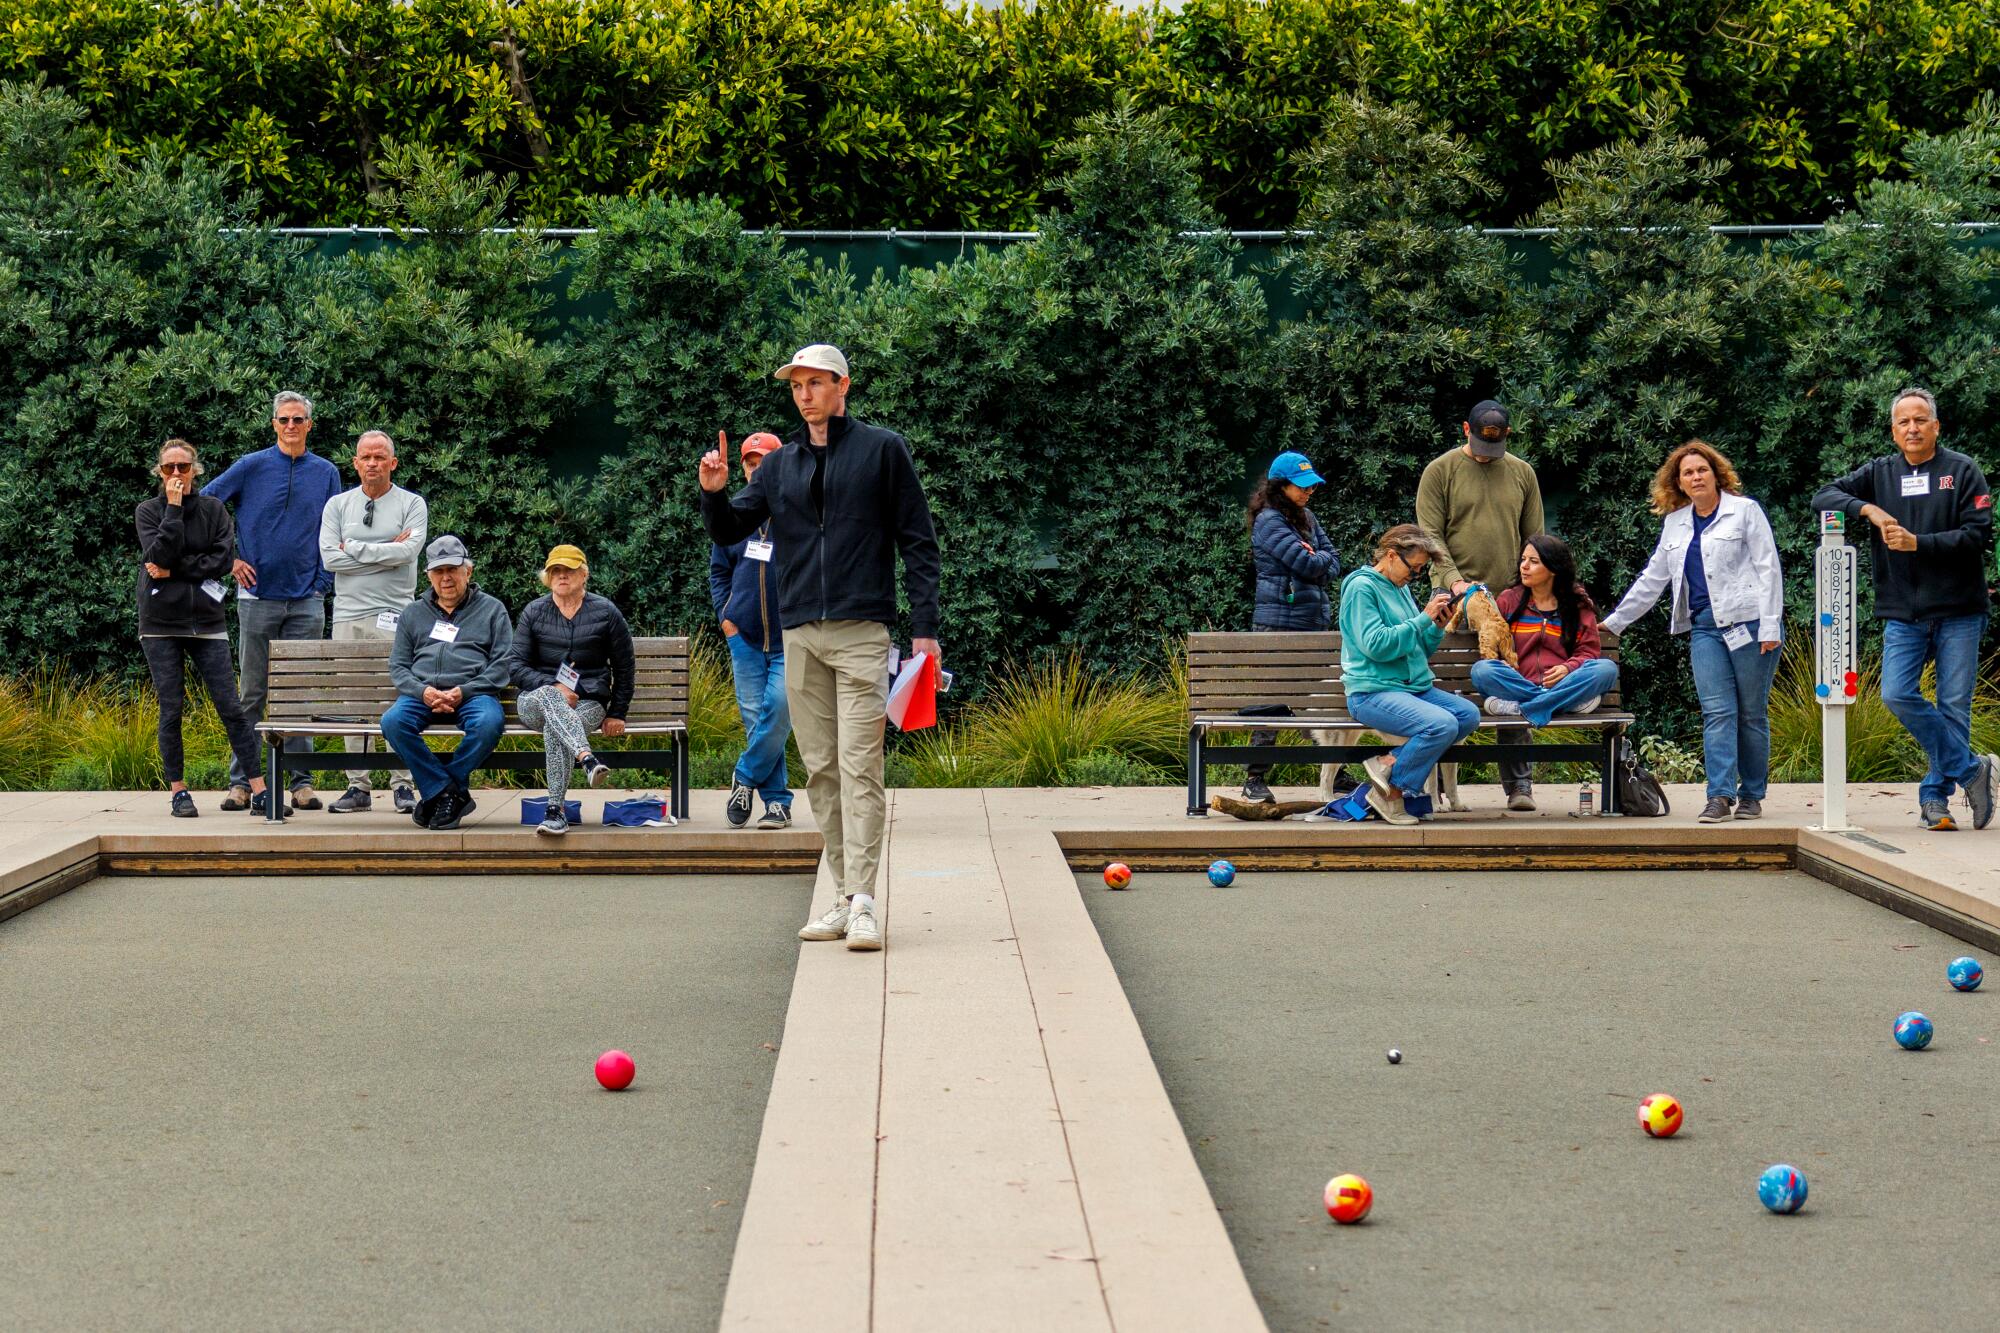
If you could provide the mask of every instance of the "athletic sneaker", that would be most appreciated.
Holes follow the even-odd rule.
[[[559,803],[548,808],[545,818],[536,829],[539,834],[550,836],[564,836],[570,828],[565,814]]]
[[[1408,813],[1399,794],[1386,796],[1380,791],[1371,787],[1365,799],[1367,803],[1382,819],[1393,825],[1410,826],[1418,824],[1420,820]]]
[[[372,806],[372,793],[356,787],[351,786],[329,806],[330,813],[345,813],[369,810]]]
[[[1920,822],[1925,829],[1933,831],[1955,831],[1958,826],[1949,811],[1947,802],[1941,800],[1923,801],[1920,808]]]
[[[1570,710],[1574,714],[1588,714],[1597,710],[1602,701],[1601,696],[1594,696],[1585,700]]]
[[[1264,803],[1273,802],[1275,798],[1267,783],[1262,779],[1247,779],[1242,788],[1242,798],[1246,801],[1254,803]]]
[[[396,812],[408,814],[415,811],[418,801],[415,791],[410,785],[403,784],[393,787],[393,804]]]
[[[251,791],[246,787],[232,786],[218,808],[226,812],[236,812],[249,810],[251,801]]]
[[[1485,711],[1492,717],[1519,717],[1523,714],[1518,702],[1495,696],[1487,696],[1484,703]]]
[[[268,808],[268,798],[272,793],[268,790],[251,795],[248,808],[254,816],[262,817],[266,816]],[[280,800],[279,811],[281,816],[290,812],[290,806]]]
[[[1698,818],[1698,823],[1711,824],[1726,822],[1732,819],[1732,802],[1729,798],[1713,797],[1708,799]]]
[[[846,936],[851,918],[850,900],[843,898],[830,910],[798,931],[799,939],[809,941],[827,941],[841,939]]]
[[[455,789],[448,789],[438,797],[431,813],[429,828],[434,831],[448,831],[458,828],[470,803]]]
[[[1516,812],[1534,812],[1537,808],[1530,788],[1519,788],[1508,794],[1508,810]]]
[[[610,768],[592,752],[586,752],[579,760],[589,786],[595,788],[604,786],[611,774]]]
[[[291,792],[292,808],[300,810],[317,811],[323,808],[323,804],[313,787],[309,784],[302,784],[293,788]]]
[[[790,806],[783,804],[766,803],[764,812],[758,823],[758,828],[767,830],[788,828],[793,824]]]
[[[1754,798],[1743,797],[1738,801],[1735,811],[1734,818],[1738,820],[1753,820],[1760,819],[1762,815],[1761,802]]]
[[[442,798],[443,792],[438,795],[414,801],[409,811],[413,821],[418,827],[427,828],[438,804]]]
[[[750,818],[754,792],[750,786],[737,781],[732,786],[726,805],[726,817],[731,826],[740,828],[746,825]]]
[[[883,948],[883,936],[872,908],[866,908],[851,913],[846,935],[847,948],[852,951],[875,951]]]
[[[171,813],[174,818],[194,818],[199,816],[199,812],[189,791],[184,789],[173,793],[171,801]]]
[[[1381,755],[1368,758],[1362,764],[1364,772],[1375,791],[1387,797],[1392,797],[1400,808],[1400,796],[1390,782],[1390,775],[1394,762],[1389,756]]]
[[[1973,814],[1973,825],[1976,830],[1986,828],[1994,818],[1996,798],[2000,798],[2000,791],[1995,788],[2000,782],[2000,758],[1988,753],[1978,758],[1979,771],[1965,789],[1965,796]]]

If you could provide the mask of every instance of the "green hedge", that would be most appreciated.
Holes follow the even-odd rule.
[[[395,216],[378,191],[395,144],[470,156],[492,173],[522,175],[521,210],[546,223],[581,223],[601,194],[716,195],[754,223],[828,227],[1022,227],[1049,201],[1042,191],[1053,151],[1122,96],[1140,110],[1159,110],[1192,156],[1207,205],[1234,226],[1287,226],[1301,202],[1301,162],[1330,104],[1349,91],[1405,102],[1468,137],[1500,188],[1481,203],[1480,219],[1511,224],[1551,197],[1542,163],[1638,135],[1645,106],[1657,100],[1732,163],[1707,192],[1735,221],[1811,221],[1887,172],[1910,137],[1958,126],[1976,92],[2000,82],[2000,23],[1989,0],[1193,0],[1172,13],[1096,0],[1010,0],[996,11],[929,0],[270,0],[0,0],[0,77],[43,76],[77,95],[89,114],[88,158],[131,157],[149,146],[195,155],[271,199],[274,216],[295,224],[370,222]]]
[[[1250,579],[1241,500],[1260,463],[1283,447],[1303,447],[1335,481],[1317,506],[1351,566],[1381,526],[1407,518],[1421,466],[1449,444],[1466,404],[1490,392],[1514,406],[1522,452],[1540,467],[1555,528],[1575,540],[1600,598],[1624,588],[1653,543],[1646,484],[1665,449],[1696,433],[1726,449],[1773,516],[1802,608],[1812,539],[1807,500],[1821,478],[1885,447],[1887,395],[1910,378],[1939,392],[1949,442],[1986,460],[2000,426],[2000,313],[1981,300],[1994,252],[1967,247],[1951,219],[2000,216],[2000,133],[1989,101],[1962,132],[1912,143],[1906,183],[1877,183],[1821,239],[1748,250],[1710,235],[1707,187],[1722,169],[1660,117],[1637,138],[1555,163],[1558,194],[1534,219],[1555,229],[1555,275],[1530,283],[1500,241],[1463,225],[1495,190],[1477,150],[1405,107],[1341,99],[1302,170],[1314,183],[1300,221],[1310,235],[1266,281],[1290,284],[1300,316],[1272,327],[1258,276],[1244,276],[1166,115],[1118,108],[1060,153],[1038,239],[871,281],[798,259],[718,200],[613,199],[590,204],[594,233],[569,251],[533,234],[490,231],[511,209],[507,185],[426,150],[384,156],[384,206],[425,239],[328,258],[265,229],[219,168],[158,153],[92,168],[88,120],[74,100],[46,88],[0,85],[0,543],[24,568],[0,588],[0,642],[92,671],[134,672],[131,507],[148,492],[152,448],[169,433],[194,439],[213,469],[267,442],[270,393],[297,386],[317,401],[316,444],[343,461],[361,429],[384,427],[401,443],[403,481],[431,498],[434,527],[466,536],[488,585],[515,606],[539,591],[531,571],[554,541],[580,540],[593,556],[595,586],[621,601],[642,633],[680,632],[710,623],[693,470],[715,433],[786,427],[791,406],[768,370],[802,341],[838,340],[857,365],[855,411],[906,432],[937,511],[945,560],[945,644],[970,696],[1005,662],[1064,648],[1095,672],[1163,662],[1168,642],[1192,627],[1246,625]],[[1653,727],[1685,736],[1693,717],[1683,658],[1653,623],[1631,641],[1630,688]],[[614,429],[626,442],[579,476],[563,460]],[[556,320],[550,290],[563,283],[601,319]]]

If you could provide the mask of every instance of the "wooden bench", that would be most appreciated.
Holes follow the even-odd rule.
[[[1206,766],[1294,762],[1351,763],[1391,750],[1388,744],[1267,746],[1211,746],[1208,735],[1216,731],[1367,729],[1347,714],[1342,681],[1339,632],[1203,632],[1188,635],[1188,816],[1207,815]],[[1459,744],[1446,750],[1440,762],[1585,762],[1597,765],[1602,786],[1599,810],[1617,814],[1613,777],[1619,738],[1637,719],[1621,709],[1621,691],[1612,690],[1591,714],[1561,714],[1549,724],[1555,728],[1596,729],[1600,734],[1595,743]],[[1437,687],[1481,706],[1485,699],[1471,685],[1470,668],[1480,658],[1474,635],[1450,633],[1430,661]],[[1239,717],[1238,709],[1283,704],[1293,710],[1290,716]],[[1481,710],[1480,729],[1526,726],[1522,719],[1491,717]],[[1618,636],[1600,630],[1603,656],[1616,662]]]
[[[270,645],[266,717],[256,728],[265,742],[265,777],[271,791],[283,791],[289,774],[334,771],[378,765],[348,752],[300,754],[284,751],[281,742],[290,737],[381,736],[380,717],[399,696],[388,672],[391,641],[274,640]],[[671,774],[671,813],[680,820],[689,816],[688,643],[687,638],[635,638],[635,689],[627,717],[626,736],[664,737],[670,748],[605,748],[595,751],[608,767],[659,769]],[[495,750],[481,765],[486,768],[542,770],[545,754],[538,750]],[[541,731],[520,725],[513,688],[500,693],[506,714],[505,736],[541,736]],[[281,820],[280,802],[273,799],[267,821]]]

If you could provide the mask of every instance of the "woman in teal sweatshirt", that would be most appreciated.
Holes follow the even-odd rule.
[[[1370,781],[1367,802],[1387,823],[1412,824],[1418,821],[1404,810],[1403,795],[1422,795],[1431,772],[1444,751],[1476,730],[1480,715],[1472,703],[1435,687],[1428,659],[1442,641],[1450,609],[1450,593],[1439,590],[1420,610],[1407,587],[1440,551],[1436,541],[1414,523],[1391,527],[1377,542],[1373,565],[1356,570],[1342,582],[1339,619],[1342,638],[1342,670],[1348,713],[1379,734],[1408,738],[1389,755],[1371,758],[1362,765]]]

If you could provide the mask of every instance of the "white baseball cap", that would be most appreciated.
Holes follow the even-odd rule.
[[[847,360],[839,348],[830,344],[812,344],[797,351],[789,362],[774,372],[774,378],[789,380],[794,370],[801,369],[823,370],[841,378],[849,377],[849,368]]]

